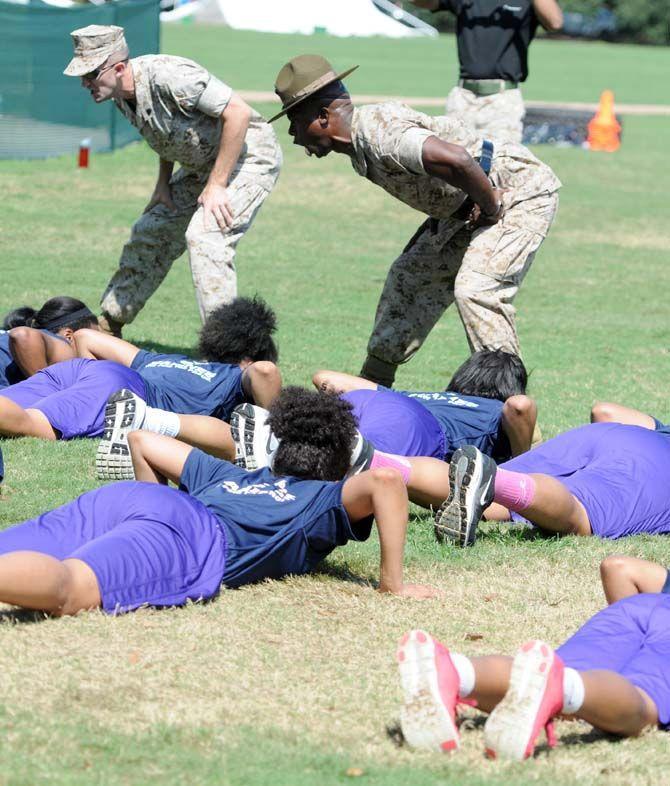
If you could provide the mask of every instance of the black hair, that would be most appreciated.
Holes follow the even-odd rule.
[[[329,481],[342,480],[350,466],[351,451],[357,437],[357,426],[350,404],[338,396],[321,391],[308,390],[300,387],[285,387],[270,407],[267,423],[276,437],[280,441],[273,460],[273,471],[278,474],[310,479]]]
[[[319,90],[296,106],[294,110],[288,110],[289,121],[294,115],[299,113],[313,118],[317,116],[322,108],[327,108],[336,100],[350,99],[350,95],[342,81],[338,80],[330,84]]]
[[[314,100],[321,103],[321,106],[327,106],[334,100],[346,98],[350,98],[347,88],[341,80],[337,80],[322,88],[313,95]]]
[[[81,300],[67,296],[57,296],[46,301],[38,311],[28,307],[23,307],[12,311],[4,318],[3,326],[5,330],[13,327],[24,326],[54,331],[67,327],[75,330],[97,324],[97,318]],[[10,328],[4,326],[11,322]]]
[[[24,306],[15,309],[6,314],[3,320],[2,329],[6,331],[10,330],[15,327],[23,326],[27,325],[29,320],[32,319],[36,312],[32,307]]]
[[[457,369],[447,387],[448,391],[460,394],[504,401],[512,396],[526,393],[528,375],[521,357],[498,348],[497,350],[481,350],[476,352]]]
[[[265,360],[276,362],[278,358],[278,351],[272,336],[276,329],[276,314],[260,297],[253,298],[239,297],[230,303],[218,307],[207,318],[201,330],[199,342],[199,354],[204,360],[222,363],[236,364],[247,358],[253,361]]]

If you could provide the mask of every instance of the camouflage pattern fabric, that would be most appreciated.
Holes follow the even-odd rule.
[[[523,132],[523,119],[525,115],[525,108],[521,89],[511,89],[486,96],[478,96],[469,90],[457,86],[452,89],[447,97],[445,111],[446,115],[456,117],[471,127],[479,134],[488,138],[493,138],[521,144]]]
[[[378,306],[365,369],[375,368],[387,384],[392,381],[393,367],[412,358],[446,308],[455,300],[472,350],[497,347],[521,354],[515,324],[514,297],[555,217],[560,182],[552,170],[521,145],[494,140],[494,154],[490,177],[494,186],[504,190],[505,217],[495,225],[472,230],[455,213],[466,198],[464,192],[425,172],[420,155],[425,138],[434,136],[465,147],[474,158],[480,154],[483,137],[454,117],[430,117],[399,104],[392,103],[356,108],[352,122],[353,169],[405,203],[437,220],[428,223],[391,266]]]
[[[374,328],[368,346],[368,354],[394,366],[406,362],[416,353],[448,306],[455,301],[472,351],[500,348],[521,355],[515,323],[515,309],[513,301],[554,218],[559,196],[555,193],[519,203],[508,212],[498,224],[473,231],[464,226],[454,234],[446,221],[440,221],[434,234],[428,225],[413,244],[396,259],[389,271],[377,309]]]
[[[182,168],[171,180],[172,199],[178,210],[173,214],[165,205],[158,205],[142,215],[133,226],[130,239],[123,248],[119,266],[104,292],[101,302],[102,310],[120,322],[127,323],[131,322],[166,276],[174,260],[188,249],[191,269],[200,315],[203,321],[217,306],[231,301],[237,294],[235,255],[237,245],[246,232],[263,202],[270,192],[252,180],[237,178],[229,181],[228,194],[234,216],[234,225],[223,233],[214,221],[206,229],[203,224],[203,209],[196,203],[207,179],[185,173]]]
[[[161,158],[182,164],[171,180],[172,197],[178,210],[174,214],[161,204],[144,213],[133,226],[130,239],[124,247],[117,270],[100,300],[103,311],[116,320],[125,323],[131,322],[163,280],[173,262],[188,248],[191,267],[200,313],[203,319],[215,307],[234,298],[237,290],[234,259],[236,248],[277,179],[282,161],[281,151],[273,128],[256,112],[252,112],[242,152],[230,178],[227,190],[234,216],[234,225],[222,232],[215,222],[204,228],[202,210],[196,203],[218,154],[222,126],[220,118],[232,95],[232,89],[192,61],[177,57],[154,55],[131,59],[135,82],[136,104],[118,101],[117,106]]]

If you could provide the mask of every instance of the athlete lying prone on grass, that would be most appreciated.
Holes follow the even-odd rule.
[[[670,677],[667,666],[670,655],[670,594],[637,594],[631,589],[630,594],[621,594],[622,599],[594,615],[577,632],[555,651],[543,641],[531,640],[522,645],[514,658],[495,655],[470,658],[450,650],[423,630],[412,630],[400,640],[397,656],[405,702],[400,716],[404,737],[413,747],[447,751],[459,746],[459,733],[456,726],[458,702],[467,701],[490,713],[483,731],[488,755],[522,760],[533,753],[538,735],[545,727],[550,745],[555,745],[552,720],[558,716],[578,717],[604,731],[623,736],[636,736],[649,726],[670,724]],[[621,573],[621,558],[608,558],[601,566],[605,591],[610,598],[613,576]],[[661,571],[667,579],[667,570],[653,563],[627,565],[643,583]]]
[[[404,583],[403,554],[408,517],[407,491],[401,475],[393,469],[378,468],[342,481],[308,481],[287,475],[278,467],[250,472],[213,457],[172,438],[145,431],[134,431],[129,438],[138,481],[121,482],[88,492],[72,502],[0,533],[0,602],[62,615],[99,607],[110,613],[129,611],[143,605],[172,606],[217,595],[220,586],[237,587],[251,582],[310,572],[335,548],[351,540],[367,540],[374,518],[380,538],[380,591],[416,598],[431,598],[439,594],[431,587]],[[321,465],[325,475],[342,477],[342,467]],[[179,484],[179,490],[166,486],[168,479]]]
[[[57,296],[46,301],[39,310],[25,306],[13,310],[4,317],[0,331],[0,390],[21,381],[50,365],[76,357],[73,337],[75,332],[82,328],[89,328],[92,332],[97,330],[97,318],[82,301],[68,296]]]
[[[381,451],[403,456],[429,456],[448,461],[455,450],[464,445],[474,445],[499,462],[530,449],[537,418],[537,407],[533,399],[526,395],[528,376],[524,364],[518,356],[502,350],[481,350],[471,355],[457,370],[444,391],[430,392],[390,390],[368,380],[339,372],[323,370],[314,374],[313,383],[317,389],[340,395],[351,404],[360,432]]]
[[[670,434],[617,423],[593,423],[563,433],[528,452],[497,467],[494,461],[473,447],[465,447],[455,452],[450,463],[450,497],[436,517],[436,532],[465,546],[474,543],[478,523],[481,519],[505,521],[511,519],[528,521],[543,531],[554,534],[595,535],[602,538],[614,539],[635,534],[670,534]]]
[[[127,418],[132,415],[134,426],[174,436],[220,456],[233,458],[234,448],[227,421],[234,406],[244,401],[257,401],[268,405],[280,389],[281,377],[275,363],[277,352],[272,336],[275,329],[275,314],[259,299],[240,298],[214,311],[207,319],[200,336],[200,352],[207,360],[197,362],[180,355],[162,355],[142,350],[129,343],[92,330],[78,330],[75,336],[78,352],[86,356],[55,364],[14,385],[0,390],[0,436],[32,436],[51,440],[104,436],[97,460],[99,475],[106,478],[127,477],[130,463],[126,445],[119,445],[112,432],[115,428],[123,435]],[[108,400],[123,389],[136,395],[141,412],[123,397],[117,406],[107,406]]]

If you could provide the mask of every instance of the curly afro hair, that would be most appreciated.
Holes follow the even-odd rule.
[[[256,296],[252,298],[240,297],[227,304],[220,306],[209,315],[202,328],[199,341],[199,354],[204,360],[221,363],[236,364],[246,359],[257,361],[265,360],[275,362],[278,358],[278,351],[272,336],[276,329],[276,314],[260,297]]]
[[[288,387],[283,389],[271,406],[267,423],[280,442],[273,461],[274,473],[308,479],[331,481],[341,480],[350,468],[351,451],[356,439],[357,427],[350,403],[332,394],[295,387]]]

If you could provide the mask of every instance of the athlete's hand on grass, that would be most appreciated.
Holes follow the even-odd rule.
[[[198,204],[202,206],[204,213],[203,218],[205,229],[210,226],[211,216],[215,219],[222,232],[233,225],[233,215],[226,188],[220,185],[211,183],[207,184],[198,198]]]
[[[161,204],[165,205],[171,212],[177,212],[177,208],[172,198],[171,189],[169,183],[158,182],[156,186],[151,198],[144,210],[144,213],[148,212],[155,206]]]
[[[401,589],[394,593],[395,594],[401,597],[410,598],[417,600],[435,599],[444,597],[443,591],[429,585],[413,584],[404,584]]]

